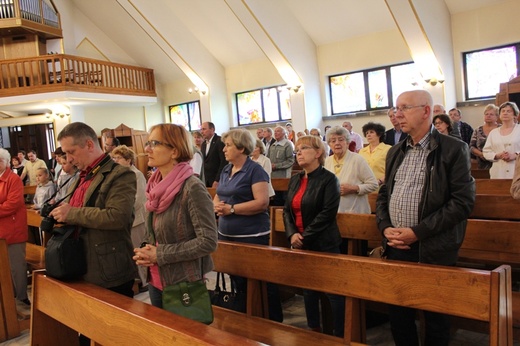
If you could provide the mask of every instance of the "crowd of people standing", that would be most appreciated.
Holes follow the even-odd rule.
[[[38,210],[46,203],[58,203],[49,215],[57,221],[76,226],[85,245],[88,265],[84,280],[127,296],[133,296],[132,286],[137,279],[143,292],[148,290],[152,304],[161,308],[164,288],[185,281],[201,281],[214,268],[211,256],[219,240],[268,245],[270,237],[269,206],[283,206],[287,245],[294,249],[333,253],[345,252],[336,221],[337,212],[371,213],[367,194],[378,191],[376,214],[385,256],[389,259],[453,266],[464,235],[466,220],[474,204],[475,182],[471,175],[471,159],[475,160],[480,168],[490,169],[491,178],[512,178],[520,147],[519,109],[514,102],[507,102],[499,107],[488,105],[484,112],[484,124],[473,131],[455,107],[446,114],[443,106],[433,104],[431,95],[425,91],[410,91],[400,95],[388,114],[392,127],[389,131],[381,124],[370,122],[361,127],[367,146],[348,120],[340,126],[328,126],[323,135],[319,129],[296,134],[292,124],[258,129],[255,137],[246,129],[233,129],[218,136],[213,122],[204,122],[200,130],[190,134],[180,125],[162,124],[151,127],[145,150],[152,173],[148,178],[135,167],[136,153],[113,137],[107,137],[102,149],[93,128],[81,122],[68,124],[58,135],[59,146],[47,164],[33,151],[12,156],[0,148],[0,236],[8,240],[16,298],[30,305],[22,279],[27,233],[23,195],[24,181],[37,187],[32,206]],[[390,311],[391,330],[397,345],[415,345],[418,341],[414,310],[392,307]],[[449,338],[449,321],[441,314],[427,313],[425,339],[432,344],[447,345]],[[303,290],[308,328],[322,332],[319,301],[323,296],[318,292]],[[345,297],[326,295],[332,307],[333,335],[343,336]],[[277,285],[268,284],[269,319],[283,322],[283,312]],[[271,178],[289,178],[288,191],[273,191]],[[232,280],[240,293],[247,290],[246,279],[234,276]],[[5,227],[11,217],[16,219],[14,227]],[[207,188],[215,188],[216,194],[212,200]],[[301,170],[294,175],[295,162]]]

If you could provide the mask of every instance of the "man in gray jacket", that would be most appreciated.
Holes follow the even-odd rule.
[[[271,178],[290,178],[293,166],[295,161],[294,154],[294,147],[291,141],[287,140],[287,133],[285,128],[281,126],[277,126],[274,131],[274,139],[277,141],[271,145],[267,155],[272,163],[272,169]],[[273,199],[271,205],[279,206],[284,205],[286,192],[276,191]]]

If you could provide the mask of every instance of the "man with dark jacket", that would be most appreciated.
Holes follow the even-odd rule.
[[[205,181],[206,187],[217,187],[222,169],[227,163],[223,152],[224,144],[219,136],[215,132],[215,125],[211,122],[204,122],[201,128],[201,132],[204,140],[201,146],[201,152],[202,150]]]
[[[384,143],[392,146],[407,138],[407,134],[401,130],[400,124],[396,118],[396,111],[394,106],[387,111],[387,114],[393,126],[393,127],[385,132]]]
[[[396,116],[402,130],[410,135],[407,139],[392,147],[388,153],[386,161],[385,184],[381,186],[377,201],[376,213],[378,226],[383,235],[383,245],[388,259],[452,266],[456,263],[458,252],[464,238],[467,219],[473,208],[475,197],[475,182],[471,175],[471,166],[468,146],[458,139],[440,134],[432,127],[432,96],[425,90],[416,90],[402,93],[397,99]],[[391,305],[390,312],[391,329],[396,345],[419,345],[415,321],[415,310]],[[437,345],[449,345],[449,316],[425,311],[426,333],[426,344]]]

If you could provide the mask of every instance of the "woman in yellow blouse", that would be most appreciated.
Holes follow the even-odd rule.
[[[377,123],[369,122],[362,127],[363,133],[369,144],[360,150],[359,153],[368,163],[380,185],[384,182],[386,155],[391,146],[384,143],[385,129],[383,125]]]

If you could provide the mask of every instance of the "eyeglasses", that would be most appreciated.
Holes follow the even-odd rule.
[[[438,126],[444,124],[444,122],[440,121],[438,121],[434,123],[434,126]]]
[[[159,145],[163,145],[169,147],[173,149],[174,147],[174,146],[168,143],[163,142],[155,140],[150,140],[152,141],[148,141],[145,143],[145,147],[149,147],[152,149]]]
[[[425,107],[427,105],[423,105],[407,106],[406,105],[404,106],[395,107],[395,112],[402,111],[400,112],[404,112],[403,113],[408,111],[413,108]]]
[[[304,150],[315,149],[309,146],[303,146],[298,149],[294,150],[294,153],[295,155],[299,153]]]

